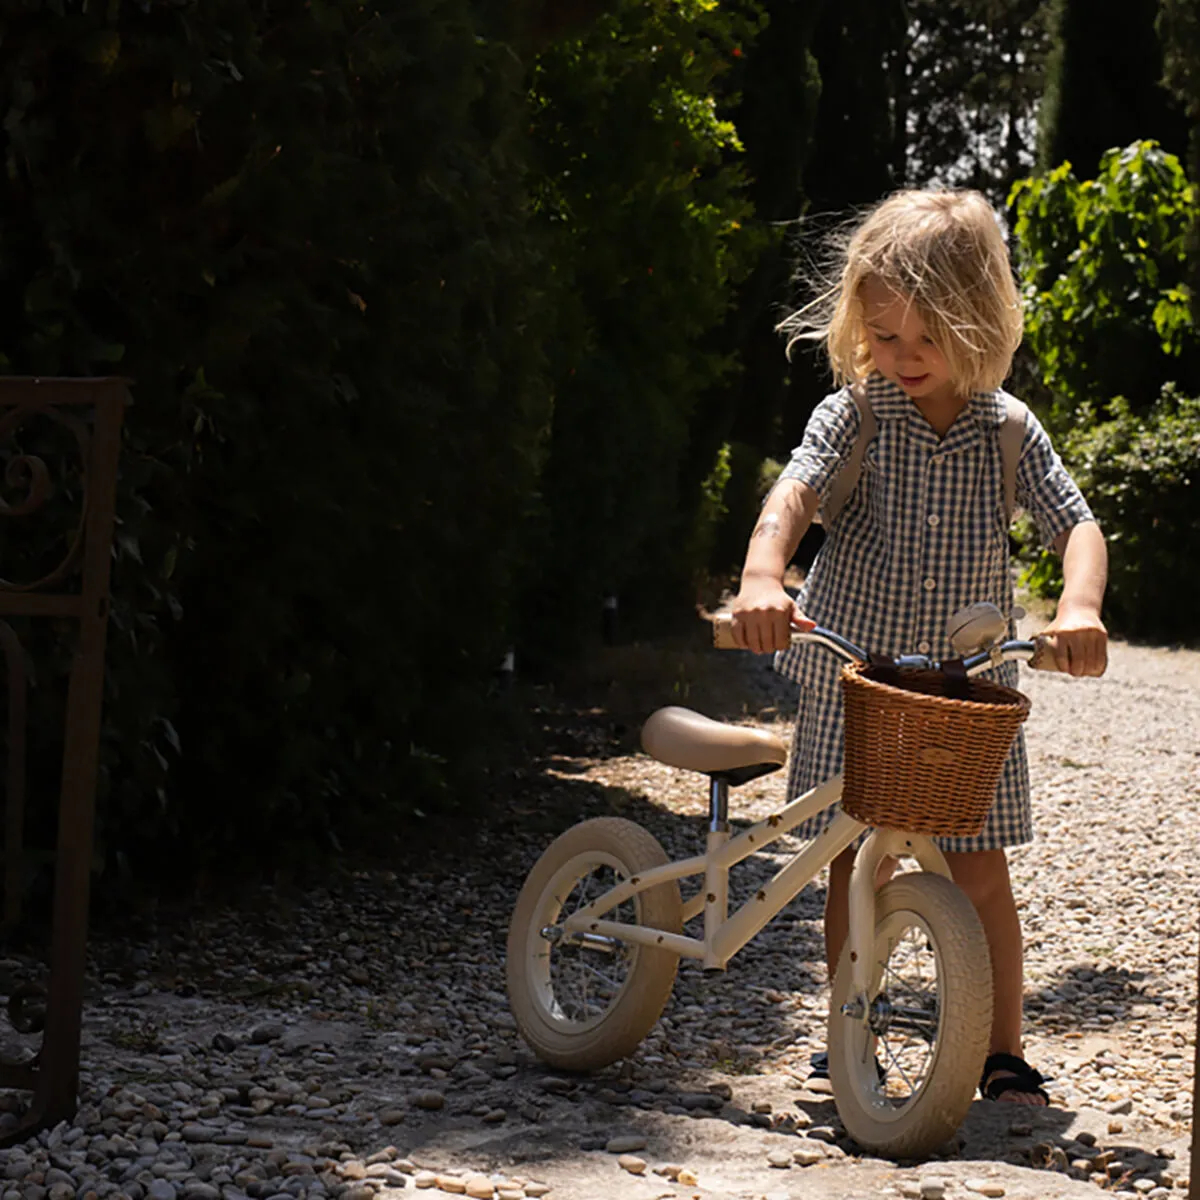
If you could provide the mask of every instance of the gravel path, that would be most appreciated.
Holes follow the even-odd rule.
[[[0,1154],[0,1200],[70,1200],[108,1196],[144,1200],[386,1200],[418,1189],[502,1200],[681,1197],[732,1200],[1003,1195],[1043,1200],[1111,1194],[1183,1197],[1187,1179],[1200,870],[1200,654],[1116,645],[1107,677],[1085,682],[1025,674],[1034,705],[1029,734],[1039,840],[1011,856],[1027,943],[1027,1054],[1052,1080],[1053,1109],[1031,1113],[977,1101],[956,1143],[934,1162],[912,1165],[861,1157],[841,1132],[829,1094],[802,1086],[808,1055],[822,1046],[827,997],[820,947],[821,887],[812,884],[716,979],[685,961],[665,1017],[632,1060],[590,1078],[563,1077],[538,1066],[518,1041],[503,993],[503,934],[521,878],[551,837],[585,815],[622,814],[646,824],[674,854],[694,852],[703,838],[704,784],[635,753],[635,719],[617,685],[577,710],[546,697],[546,760],[496,787],[489,820],[473,830],[445,831],[436,849],[388,871],[364,870],[314,890],[263,889],[218,912],[147,916],[93,933],[91,992],[84,1021],[84,1103],[75,1121]],[[671,691],[652,703],[685,702],[716,715],[739,716],[787,729],[787,697],[760,662],[729,655],[716,678],[683,656]],[[736,819],[764,817],[784,800],[778,774],[737,790]],[[736,900],[778,865],[751,861],[733,881]],[[28,962],[0,960],[0,983],[25,977]],[[0,1128],[15,1121],[16,1096],[1,1096]]]

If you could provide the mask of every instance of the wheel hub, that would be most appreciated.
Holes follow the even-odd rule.
[[[891,1026],[894,1016],[894,1009],[886,992],[880,992],[872,1001],[869,1007],[867,1021],[868,1028],[878,1037],[885,1036]]]

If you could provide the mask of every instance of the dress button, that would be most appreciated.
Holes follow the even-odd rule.
[[[919,642],[917,648],[920,654],[927,654],[931,651],[931,646],[930,642],[922,640],[924,641]]]
[[[923,588],[928,591],[932,591],[936,589],[937,583],[935,579],[930,576],[923,581]]]
[[[936,514],[930,514],[927,518],[927,523],[930,528],[937,528],[940,524],[940,517]]]

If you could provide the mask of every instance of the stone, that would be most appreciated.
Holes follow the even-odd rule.
[[[608,1139],[604,1146],[605,1150],[611,1154],[624,1154],[646,1149],[647,1141],[645,1137],[638,1135],[619,1135]]]
[[[1004,1186],[995,1181],[981,1178],[967,1178],[962,1182],[965,1189],[985,1197],[1002,1197],[1007,1193]]]
[[[633,1154],[623,1154],[618,1157],[618,1165],[623,1169],[631,1174],[638,1175],[644,1174],[647,1164],[645,1160]]]

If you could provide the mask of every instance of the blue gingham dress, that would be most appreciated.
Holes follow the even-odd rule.
[[[807,615],[869,651],[893,655],[918,651],[941,659],[954,655],[944,630],[948,616],[977,601],[992,601],[1012,621],[1013,597],[999,432],[1007,411],[1001,390],[975,393],[944,438],[940,438],[901,389],[875,373],[866,384],[879,432],[866,448],[858,484],[826,531],[826,539],[797,599]],[[843,716],[839,672],[843,660],[819,645],[804,644],[777,655],[776,669],[799,685],[798,712],[789,767],[788,796],[797,796],[841,769]],[[1094,519],[1085,500],[1065,470],[1041,424],[1030,414],[1017,468],[1015,504],[1031,516],[1045,546],[1078,523]],[[860,423],[859,410],[847,388],[824,399],[811,414],[803,439],[781,476],[807,483],[825,501],[832,483],[853,450]],[[1022,844],[1032,839],[1028,768],[1023,734],[1019,734],[1008,757],[986,825],[979,836],[936,839],[944,852],[977,851]],[[796,835],[811,839],[833,818],[832,808],[797,827]],[[1009,662],[988,673],[1001,684],[1017,686],[1018,664]]]

